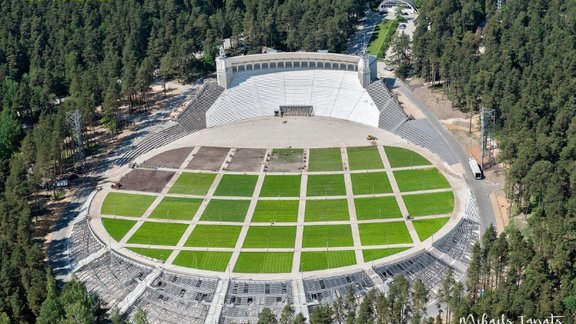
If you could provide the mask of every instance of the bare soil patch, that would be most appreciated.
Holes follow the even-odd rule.
[[[119,183],[119,189],[160,193],[176,172],[155,170],[138,169],[134,169],[124,176]]]
[[[187,169],[200,170],[219,171],[229,151],[229,148],[213,147],[202,147],[194,156],[190,163],[187,167]]]

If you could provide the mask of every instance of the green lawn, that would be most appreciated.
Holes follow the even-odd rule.
[[[136,248],[130,248],[128,249],[138,254],[158,260],[163,262],[166,261],[171,254],[173,250],[160,249],[156,249]]]
[[[374,32],[369,43],[368,48],[368,52],[372,55],[377,56],[378,60],[384,58],[386,52],[391,40],[395,33],[398,23],[396,20],[385,20],[380,23],[375,27]]]
[[[260,194],[261,197],[300,197],[300,191],[301,175],[266,175],[263,184]]]
[[[352,233],[350,225],[319,225],[317,226],[305,226],[303,236],[303,247],[339,247],[354,246],[353,242]]]
[[[304,151],[303,149],[285,148],[287,149],[273,149],[272,154],[274,156],[276,156],[278,161],[280,162],[289,163],[300,162]]]
[[[432,215],[448,214],[452,212],[454,207],[454,196],[453,192],[439,192],[441,193],[436,193],[413,195],[404,195],[403,199],[410,215],[414,217]]]
[[[346,191],[344,179],[344,175],[340,174],[335,174],[333,175],[312,175],[308,176],[307,189],[307,196],[342,196],[346,195]]]
[[[401,212],[394,196],[390,196],[388,197],[364,198],[358,198],[354,200],[355,204],[357,219],[360,220],[381,219],[388,218],[398,218],[402,217]]]
[[[372,224],[358,224],[362,245],[377,245],[394,244],[413,243],[405,223],[403,222],[370,223]]]
[[[259,252],[241,252],[234,269],[234,272],[241,273],[291,273],[293,257],[293,253],[289,252],[277,252],[273,253]]]
[[[239,222],[244,222],[250,202],[249,200],[221,200],[211,199],[200,220],[207,221]]]
[[[450,188],[450,184],[448,182],[438,169],[433,168],[431,169],[407,170],[399,171],[395,171],[394,175],[399,187],[400,191],[404,192],[426,190]]]
[[[252,218],[252,222],[296,222],[298,217],[299,200],[259,200],[257,204]]]
[[[334,251],[312,252],[302,252],[301,256],[300,265],[300,271],[310,271],[334,268],[357,264],[356,263],[355,251],[347,250],[345,251]]]
[[[319,149],[310,149],[308,171],[342,171],[343,169],[341,154],[340,148],[321,148]]]
[[[110,235],[115,240],[119,242],[134,225],[137,221],[134,221],[119,219],[101,218],[103,225],[106,230]]]
[[[306,200],[305,217],[305,222],[330,221],[349,221],[349,212],[348,207],[347,200],[343,199],[337,200]]]
[[[148,208],[155,200],[157,196],[131,194],[115,192],[110,192],[106,197],[101,208],[101,214],[124,216],[130,216],[139,217],[143,215]]]
[[[243,248],[294,248],[296,232],[296,226],[253,226],[248,229],[247,235],[244,241]]]
[[[439,218],[431,219],[417,220],[413,221],[414,227],[421,241],[425,240],[431,236],[439,230],[448,222],[449,218],[448,217],[444,218]]]
[[[216,196],[237,196],[252,197],[256,183],[259,177],[255,175],[246,175],[228,174],[224,174],[218,185],[214,194]]]
[[[214,180],[216,176],[215,174],[203,173],[195,173],[183,172],[171,188],[169,192],[175,194],[203,195],[206,195]]]
[[[370,173],[352,173],[351,178],[353,187],[353,191],[354,195],[376,194],[383,193],[393,193],[387,174],[384,172],[372,172]]]
[[[384,147],[385,151],[392,168],[431,165],[431,162],[418,153],[415,152],[408,149],[396,147]]]
[[[155,209],[149,217],[152,218],[168,219],[181,220],[191,220],[194,216],[199,207],[202,202],[202,199],[193,199],[183,198],[169,197],[165,197]]]
[[[215,225],[209,225],[197,224],[184,245],[188,247],[211,247],[234,248],[242,228],[241,226]]]
[[[128,241],[128,243],[141,244],[176,246],[182,235],[189,225],[181,224],[145,222]]]
[[[226,270],[229,261],[232,255],[232,252],[194,251],[181,251],[174,260],[173,264],[176,265],[185,267],[205,270],[220,271],[222,272]]]
[[[367,262],[382,258],[399,253],[408,249],[409,248],[390,248],[388,249],[367,249],[363,250],[364,261]]]
[[[384,168],[382,160],[378,151],[377,147],[373,146],[368,147],[358,147],[348,148],[347,151],[350,170],[382,169]]]

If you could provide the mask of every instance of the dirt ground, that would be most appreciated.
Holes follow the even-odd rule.
[[[173,176],[175,172],[155,170],[139,169],[134,169],[124,176],[119,183],[119,189],[126,190],[130,190],[159,193],[163,190],[163,189]]]
[[[184,147],[164,152],[157,155],[144,162],[144,164],[152,166],[171,168],[178,169],[184,161],[192,151],[194,147]]]
[[[260,149],[239,148],[235,152],[230,163],[227,168],[229,171],[244,172],[256,172],[260,171],[266,151],[265,149]]]
[[[189,164],[186,168],[194,170],[198,170],[219,171],[230,149],[229,148],[213,147],[202,147],[194,156]]]
[[[269,162],[267,167],[267,171],[272,172],[297,172],[301,171],[304,167],[303,152],[297,151],[293,151],[291,154],[287,155],[286,152],[279,153],[273,151]]]

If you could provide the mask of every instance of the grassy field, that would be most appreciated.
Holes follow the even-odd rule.
[[[384,168],[383,163],[379,154],[377,147],[371,146],[373,147],[356,147],[348,148],[347,151],[350,170],[382,169]]]
[[[191,220],[194,216],[200,205],[202,203],[202,199],[193,199],[183,198],[169,197],[165,197],[150,215],[150,218],[168,219],[181,220]]]
[[[253,226],[248,229],[247,235],[244,241],[243,248],[293,248],[295,242],[296,230],[296,226]]]
[[[397,203],[395,197],[391,196],[389,197],[363,198],[358,198],[354,200],[355,204],[357,219],[360,220],[381,219],[386,218],[398,218],[403,217]]]
[[[301,175],[266,175],[263,184],[260,194],[261,197],[300,197],[300,191]]]
[[[255,175],[246,175],[228,174],[224,174],[218,185],[214,194],[216,196],[237,196],[252,197],[256,183],[259,177]]]
[[[286,273],[291,272],[293,257],[293,253],[289,252],[277,252],[273,253],[257,252],[241,252],[234,269],[234,272],[243,273]]]
[[[343,167],[342,162],[341,153],[339,148],[322,148],[318,149],[310,149],[308,171],[342,171]]]
[[[245,218],[250,202],[249,200],[219,200],[211,199],[200,220],[207,221],[211,221],[236,222],[243,222]]]
[[[302,252],[301,256],[300,267],[300,271],[312,271],[347,266],[356,264],[355,252],[350,250],[345,251],[333,251],[311,252]]]
[[[174,260],[173,264],[176,265],[185,267],[205,270],[220,271],[225,271],[227,267],[229,261],[232,255],[232,252],[218,252],[196,251],[181,251]]]
[[[349,221],[349,212],[347,202],[347,200],[343,199],[337,200],[307,200],[305,210],[305,222],[328,221]]]
[[[448,222],[449,218],[439,218],[431,219],[417,220],[413,221],[414,227],[421,241],[425,240],[431,236],[439,230]]]
[[[285,149],[273,149],[272,154],[273,156],[277,156],[278,161],[280,162],[289,163],[299,162],[301,159],[304,150],[302,149],[287,148]]]
[[[215,225],[209,225],[197,224],[185,243],[185,246],[190,247],[214,247],[231,248],[235,247],[237,240],[242,228],[241,226]]]
[[[354,195],[374,194],[385,193],[389,193],[393,192],[387,174],[384,172],[373,172],[369,173],[352,173],[351,178],[353,187],[353,191]]]
[[[101,208],[101,214],[124,216],[130,216],[139,217],[143,215],[149,206],[153,203],[157,196],[139,195],[115,192],[110,192],[106,197]]]
[[[352,232],[350,225],[319,225],[317,226],[305,226],[304,229],[302,247],[340,247],[353,246]]]
[[[434,168],[430,169],[410,170],[396,171],[393,173],[398,184],[399,189],[403,192],[438,189],[450,188],[450,185],[438,169]]]
[[[414,217],[430,215],[434,215],[447,214],[452,212],[454,207],[454,196],[453,192],[442,192],[436,193],[414,195],[406,195],[402,197],[410,215]]]
[[[398,25],[398,22],[395,20],[387,20],[383,21],[375,27],[374,32],[368,46],[368,50],[369,54],[376,56],[380,59],[384,58],[386,52]]]
[[[169,192],[176,194],[203,195],[207,193],[213,182],[216,176],[215,174],[199,173],[193,173],[183,172],[171,188]]]
[[[160,249],[156,249],[136,248],[130,248],[128,249],[138,254],[158,260],[163,262],[166,261],[171,254],[173,250]]]
[[[126,233],[137,223],[134,221],[119,219],[101,218],[103,225],[106,230],[114,240],[119,241],[123,238]]]
[[[346,190],[344,180],[344,176],[341,174],[336,174],[332,175],[312,175],[308,176],[307,189],[307,196],[342,196],[346,195]]]
[[[177,244],[188,225],[182,224],[163,223],[145,222],[132,236],[128,241],[128,243],[174,246]]]
[[[363,250],[363,253],[364,261],[368,262],[371,261],[382,258],[399,253],[408,249],[409,248],[390,248],[388,249],[367,249]]]
[[[418,166],[431,165],[431,162],[418,153],[415,152],[408,149],[396,147],[384,147],[385,151],[389,161],[392,168]]]
[[[413,243],[407,228],[404,222],[387,222],[385,223],[359,224],[359,229],[362,245],[379,245],[392,244]]]
[[[252,222],[296,222],[298,217],[299,200],[259,200],[257,204],[252,218]]]

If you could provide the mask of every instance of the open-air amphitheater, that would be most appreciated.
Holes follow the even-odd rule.
[[[414,119],[406,114],[384,80],[376,79],[375,58],[323,53],[273,53],[217,59],[217,83],[207,83],[182,112],[161,131],[144,139],[123,155],[99,190],[92,193],[68,231],[67,260],[74,274],[109,307],[116,306],[128,317],[141,307],[153,323],[255,323],[260,310],[267,307],[277,314],[288,303],[308,317],[311,310],[320,303],[329,303],[351,290],[359,300],[372,288],[386,291],[394,276],[403,275],[411,282],[422,278],[433,301],[445,275],[451,268],[457,279],[464,277],[473,245],[479,240],[480,218],[475,196],[467,183],[471,180],[454,149],[427,119]],[[160,200],[179,175],[200,156],[203,148],[225,148],[222,160],[207,160],[209,167],[195,166],[202,172],[215,172],[217,179],[236,169],[239,174],[253,174],[263,180],[268,173],[283,174],[285,170],[275,170],[270,157],[273,148],[302,148],[303,156],[296,173],[303,179],[314,177],[306,158],[315,148],[341,148],[343,168],[340,172],[346,179],[354,173],[351,162],[346,159],[352,147],[376,146],[384,162],[381,172],[387,173],[393,188],[386,196],[395,197],[402,213],[399,219],[408,229],[411,239],[401,252],[371,260],[365,260],[366,243],[359,238],[358,228],[373,221],[359,221],[352,211],[346,225],[352,228],[353,242],[349,248],[356,260],[347,266],[308,271],[297,261],[309,251],[297,243],[295,248],[289,250],[294,261],[287,271],[253,274],[233,267],[243,252],[241,239],[229,251],[231,258],[224,270],[216,271],[182,266],[174,263],[190,231],[201,222],[200,214],[182,223],[187,232],[163,260],[136,253],[130,248],[146,246],[131,244],[129,238],[146,220],[149,210],[140,218],[123,217],[136,223],[125,237],[118,240],[104,228],[100,209],[106,194],[125,190],[111,187],[130,177],[130,172],[171,172],[166,185],[156,189],[156,200]],[[390,167],[383,149],[389,147],[406,148],[424,157],[445,176],[454,195],[454,208],[446,217],[446,223],[435,233],[421,240],[413,227],[418,218],[412,218],[402,200],[409,196],[399,193],[393,177],[403,169]],[[248,170],[233,164],[244,148],[260,149],[261,154]],[[296,242],[301,239],[306,223],[302,209],[295,220]],[[156,182],[155,178],[138,177],[138,188],[148,188],[145,181]],[[239,223],[245,236],[250,224],[248,211],[247,219]],[[301,208],[307,197],[302,192],[298,198]],[[351,211],[355,197],[346,195]],[[229,250],[206,247],[205,251]],[[200,199],[209,200],[210,193]],[[352,189],[346,184],[347,195]]]

